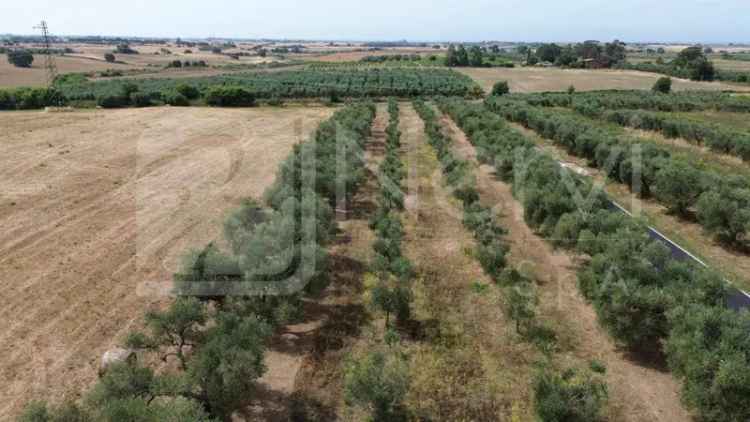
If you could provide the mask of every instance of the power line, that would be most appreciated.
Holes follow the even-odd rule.
[[[50,37],[46,21],[42,20],[39,26],[34,27],[34,29],[40,29],[42,33],[43,40],[45,47],[45,66],[47,74],[47,80],[48,86],[52,86],[52,85],[58,74],[56,64],[52,52]]]

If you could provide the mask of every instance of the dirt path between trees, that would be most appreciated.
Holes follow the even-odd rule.
[[[682,405],[679,397],[680,385],[667,371],[636,361],[626,351],[619,349],[608,335],[598,324],[595,312],[577,290],[576,259],[564,251],[556,251],[525,224],[522,207],[512,195],[510,186],[494,177],[494,169],[487,165],[478,165],[474,148],[463,133],[448,116],[443,116],[441,122],[445,131],[455,142],[455,151],[478,166],[477,173],[478,186],[483,204],[494,207],[500,216],[500,224],[509,231],[507,238],[511,248],[509,259],[521,270],[535,275],[541,285],[540,294],[541,308],[545,319],[558,322],[556,329],[566,347],[562,351],[577,359],[590,360],[595,359],[604,363],[607,368],[606,377],[610,394],[610,418],[614,420],[631,421],[684,421],[691,420],[690,414]]]
[[[375,208],[374,198],[379,188],[375,172],[383,150],[388,114],[384,104],[378,104],[372,134],[366,145],[365,155],[366,179],[355,195],[346,216],[340,216],[338,235],[330,248],[328,276],[329,284],[319,295],[304,299],[303,321],[286,327],[273,340],[266,354],[265,363],[268,369],[259,382],[258,394],[252,406],[245,410],[244,419],[250,421],[272,421],[297,420],[304,416],[304,420],[335,420],[342,390],[342,360],[349,343],[356,338],[364,322],[365,312],[360,300],[363,275],[367,270],[373,235],[368,226],[370,214]]]

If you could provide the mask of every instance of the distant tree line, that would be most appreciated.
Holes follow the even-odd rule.
[[[489,48],[476,45],[471,46],[467,49],[464,45],[454,46],[456,45],[449,45],[445,58],[445,65],[449,67],[480,67],[498,65],[493,63],[500,59],[500,67],[513,67],[514,65],[507,57],[501,54],[499,49],[496,45]]]
[[[626,56],[626,44],[618,40],[602,44],[598,41],[590,40],[582,43],[570,44],[563,46],[554,43],[542,44],[533,51],[528,48],[523,49],[527,56],[526,61],[528,65],[534,65],[540,62],[550,63],[559,66],[578,68],[586,67],[609,68],[617,65],[625,60]]]
[[[707,56],[705,49],[700,46],[692,46],[686,48],[679,53],[673,60],[666,62],[660,57],[654,62],[648,61],[640,63],[622,63],[620,67],[629,69],[659,73],[675,77],[700,81],[710,81],[717,80],[730,82],[745,83],[750,82],[750,72],[744,71],[719,69],[715,68],[714,64]]]

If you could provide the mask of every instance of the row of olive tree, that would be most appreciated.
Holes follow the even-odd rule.
[[[676,115],[668,115],[640,110],[609,110],[602,113],[602,119],[624,126],[645,130],[658,131],[668,138],[679,138],[687,140],[701,146],[705,146],[718,153],[734,155],[746,161],[750,161],[750,134],[745,131],[738,130],[718,124],[705,123]]]
[[[411,284],[415,274],[412,264],[403,253],[401,243],[404,236],[403,226],[398,212],[404,210],[404,199],[402,183],[406,173],[399,155],[401,146],[399,124],[399,104],[392,98],[388,101],[389,124],[386,130],[385,155],[379,166],[377,175],[380,187],[378,194],[378,207],[370,221],[370,228],[377,234],[373,246],[372,273],[371,282],[365,281],[370,308],[385,314],[384,344],[378,344],[371,350],[349,359],[345,364],[344,395],[347,403],[363,409],[368,413],[373,421],[383,421],[396,422],[409,420],[409,414],[403,402],[410,384],[408,360],[401,351],[400,340],[396,325],[404,325],[411,317],[411,303],[413,299]],[[395,316],[395,323],[390,319],[391,315]]]
[[[523,203],[526,221],[557,245],[573,249],[592,258],[579,272],[579,285],[582,292],[592,303],[602,324],[618,340],[634,350],[659,350],[662,344],[671,367],[685,382],[683,394],[687,402],[696,408],[704,419],[712,421],[745,420],[750,416],[750,408],[744,399],[750,390],[750,344],[747,340],[748,312],[737,313],[725,308],[729,288],[717,273],[691,264],[672,260],[669,249],[650,237],[644,224],[611,209],[603,193],[593,188],[592,182],[563,168],[515,129],[496,123],[499,117],[482,106],[453,101],[446,103],[446,109],[466,132],[478,149],[480,159],[494,166],[500,177],[512,183],[514,195]]]
[[[574,155],[586,158],[592,166],[602,169],[608,177],[623,184],[645,197],[653,197],[665,205],[670,212],[685,217],[694,209],[699,222],[705,230],[727,245],[742,250],[748,248],[748,232],[750,228],[750,192],[746,179],[740,176],[725,175],[709,169],[700,169],[685,160],[675,156],[668,148],[649,143],[639,143],[626,137],[623,133],[605,128],[584,118],[556,111],[532,107],[516,101],[494,97],[487,100],[488,105],[494,110],[551,140]]]
[[[464,226],[473,233],[478,244],[476,256],[484,269],[503,289],[503,300],[506,315],[516,323],[516,332],[535,344],[547,358],[534,376],[535,410],[542,421],[557,421],[562,420],[586,422],[598,420],[607,399],[607,386],[599,377],[581,369],[557,369],[550,358],[554,350],[554,333],[536,322],[537,291],[535,283],[522,275],[506,262],[507,244],[503,238],[505,231],[497,222],[491,209],[482,205],[478,193],[473,188],[473,173],[463,164],[451,164],[455,159],[451,150],[451,139],[442,133],[434,110],[422,102],[416,102],[416,107],[424,121],[431,144],[437,149],[445,170],[448,183],[463,186],[457,180],[468,186],[453,192],[464,204]],[[473,121],[466,128],[478,123],[485,130],[492,132],[503,130],[503,123],[498,120],[479,122],[473,116],[466,119]],[[462,112],[457,107],[441,100],[439,108],[457,117]]]
[[[733,112],[750,112],[750,98],[730,93],[713,91],[687,91],[675,92],[668,95],[656,91],[630,90],[623,91],[592,91],[572,93],[554,92],[519,94],[513,94],[512,99],[524,101],[534,106],[553,107],[584,107],[592,110],[591,116],[596,117],[606,110],[631,109],[676,112],[686,112],[710,110]]]
[[[297,315],[301,296],[325,277],[326,246],[335,226],[332,205],[336,200],[337,186],[353,193],[362,181],[361,151],[374,116],[374,105],[362,103],[344,108],[318,127],[311,140],[297,145],[281,166],[275,182],[266,193],[267,209],[249,200],[225,222],[225,235],[232,251],[224,252],[212,244],[188,254],[179,273],[175,274],[175,293],[178,297],[167,309],[146,314],[146,331],[129,333],[125,344],[130,348],[173,364],[171,369],[156,371],[140,361],[113,365],[80,404],[68,403],[58,407],[39,402],[31,404],[22,417],[21,421],[106,421],[227,421],[251,399],[255,381],[266,371],[263,360],[267,339],[276,327]],[[343,162],[348,170],[336,171]]]

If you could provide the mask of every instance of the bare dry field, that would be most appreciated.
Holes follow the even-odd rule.
[[[573,69],[539,68],[458,68],[459,71],[471,77],[479,83],[485,91],[489,92],[495,83],[502,80],[508,80],[512,92],[565,91],[571,84],[579,91],[611,89],[650,89],[661,75],[643,72],[618,70],[583,70]],[[678,90],[731,90],[750,91],[750,87],[713,82],[695,82],[673,78],[673,89]]]
[[[78,397],[96,377],[99,356],[139,322],[147,307],[162,305],[166,298],[141,287],[147,282],[166,290],[184,252],[219,238],[224,216],[245,197],[259,195],[273,180],[278,163],[288,154],[293,144],[312,131],[334,109],[305,107],[239,109],[165,108],[78,111],[69,113],[13,112],[0,113],[3,132],[0,142],[0,317],[4,323],[0,353],[3,358],[0,367],[0,420],[8,420],[32,397],[54,401]]]
[[[224,69],[214,69],[209,66],[236,65],[250,65],[278,61],[276,57],[270,55],[265,58],[254,56],[243,56],[236,60],[226,55],[200,51],[196,48],[178,47],[174,45],[137,45],[131,46],[141,54],[116,54],[116,63],[105,62],[104,55],[114,51],[113,45],[76,44],[61,44],[59,48],[70,47],[76,52],[54,57],[59,73],[94,72],[112,69],[120,70],[149,69],[153,71],[140,77],[171,77],[208,76],[228,72]],[[3,54],[0,58],[0,87],[41,86],[46,85],[46,74],[43,55],[36,55],[32,68],[18,68],[8,63],[7,55]],[[173,60],[188,61],[205,61],[209,68],[174,69],[163,69]],[[229,53],[247,52],[248,45],[241,45],[234,49],[224,50]],[[168,49],[172,54],[161,53],[162,47]],[[37,49],[41,46],[31,45]],[[184,53],[189,49],[192,53]]]
[[[31,68],[18,68],[9,63],[6,54],[0,55],[0,87],[37,86],[44,86],[46,83],[46,71],[44,65],[44,57],[40,55],[35,55],[35,59]],[[60,73],[101,71],[109,69],[118,69],[122,70],[135,68],[133,66],[115,63],[108,63],[102,59],[100,60],[83,57],[63,56],[56,56],[55,61],[58,69]]]

